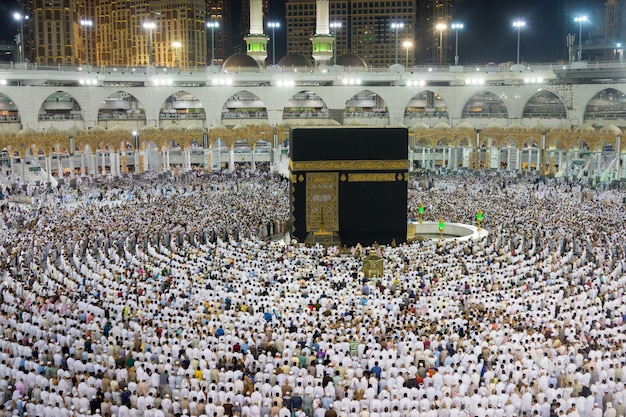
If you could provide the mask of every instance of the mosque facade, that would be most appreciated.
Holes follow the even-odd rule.
[[[105,174],[115,176],[129,173],[235,169],[287,171],[289,132],[297,126],[403,126],[409,129],[409,170],[504,170],[589,179],[608,182],[625,177],[621,141],[622,129],[626,127],[626,79],[622,62],[604,63],[588,62],[542,65],[488,65],[481,67],[406,67],[397,63],[385,68],[372,68],[357,54],[336,54],[327,0],[317,0],[315,34],[311,37],[312,57],[293,53],[267,66],[269,37],[264,33],[262,1],[250,0],[250,31],[245,37],[247,53],[230,56],[222,65],[197,68],[131,67],[43,67],[22,63],[0,69],[0,163],[6,177],[53,182],[55,178]]]
[[[48,176],[159,171],[229,169],[241,166],[277,170],[286,159],[289,129],[300,126],[406,126],[409,130],[410,169],[493,169],[533,171],[560,176],[582,175],[604,180],[623,179],[622,130],[626,125],[626,86],[619,78],[620,69],[610,67],[588,69],[541,67],[516,71],[498,68],[405,71],[403,67],[378,70],[339,65],[321,68],[289,65],[260,69],[245,55],[231,57],[219,71],[171,72],[142,68],[123,69],[103,68],[89,72],[12,69],[0,71],[0,139],[4,164],[20,176]]]

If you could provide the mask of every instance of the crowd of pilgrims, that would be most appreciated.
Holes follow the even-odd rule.
[[[53,190],[32,188],[33,204],[19,204],[3,199],[0,227],[0,416],[235,417],[579,417],[624,417],[626,342],[624,191],[549,179],[508,177],[486,174],[410,177],[408,217],[417,219],[417,207],[425,204],[425,220],[472,223],[477,210],[483,209],[488,237],[467,242],[424,240],[376,247],[386,262],[382,279],[364,279],[360,260],[371,248],[306,247],[288,238],[289,180],[275,175],[213,174],[205,177],[126,179],[97,183],[86,181],[73,188],[65,185]]]

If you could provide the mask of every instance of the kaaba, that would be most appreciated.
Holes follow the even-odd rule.
[[[408,134],[407,128],[355,127],[339,128],[293,128],[290,132],[290,167],[291,235],[302,242],[311,241],[311,237],[322,237],[322,241],[334,244],[338,243],[332,236],[338,235],[342,243],[351,246],[358,244],[369,245],[374,243],[389,244],[394,240],[398,243],[406,241],[407,231]]]

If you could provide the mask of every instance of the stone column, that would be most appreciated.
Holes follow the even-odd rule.
[[[615,174],[614,178],[615,180],[619,180],[620,179],[621,149],[621,136],[617,134],[615,142],[615,153],[616,157],[615,168]]]
[[[98,171],[98,167],[96,163],[97,159],[96,152],[97,154],[97,150],[93,150],[90,155],[92,165],[94,172],[90,172],[90,174],[94,177],[97,175]]]
[[[70,178],[74,178],[75,177],[74,170],[74,165],[73,156],[70,155],[69,158],[69,164],[70,174]]]

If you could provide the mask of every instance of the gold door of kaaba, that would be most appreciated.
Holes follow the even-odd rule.
[[[338,172],[332,172],[328,173],[306,173],[306,232],[327,231],[339,231],[339,218],[338,214],[339,204],[338,181],[339,176]]]

